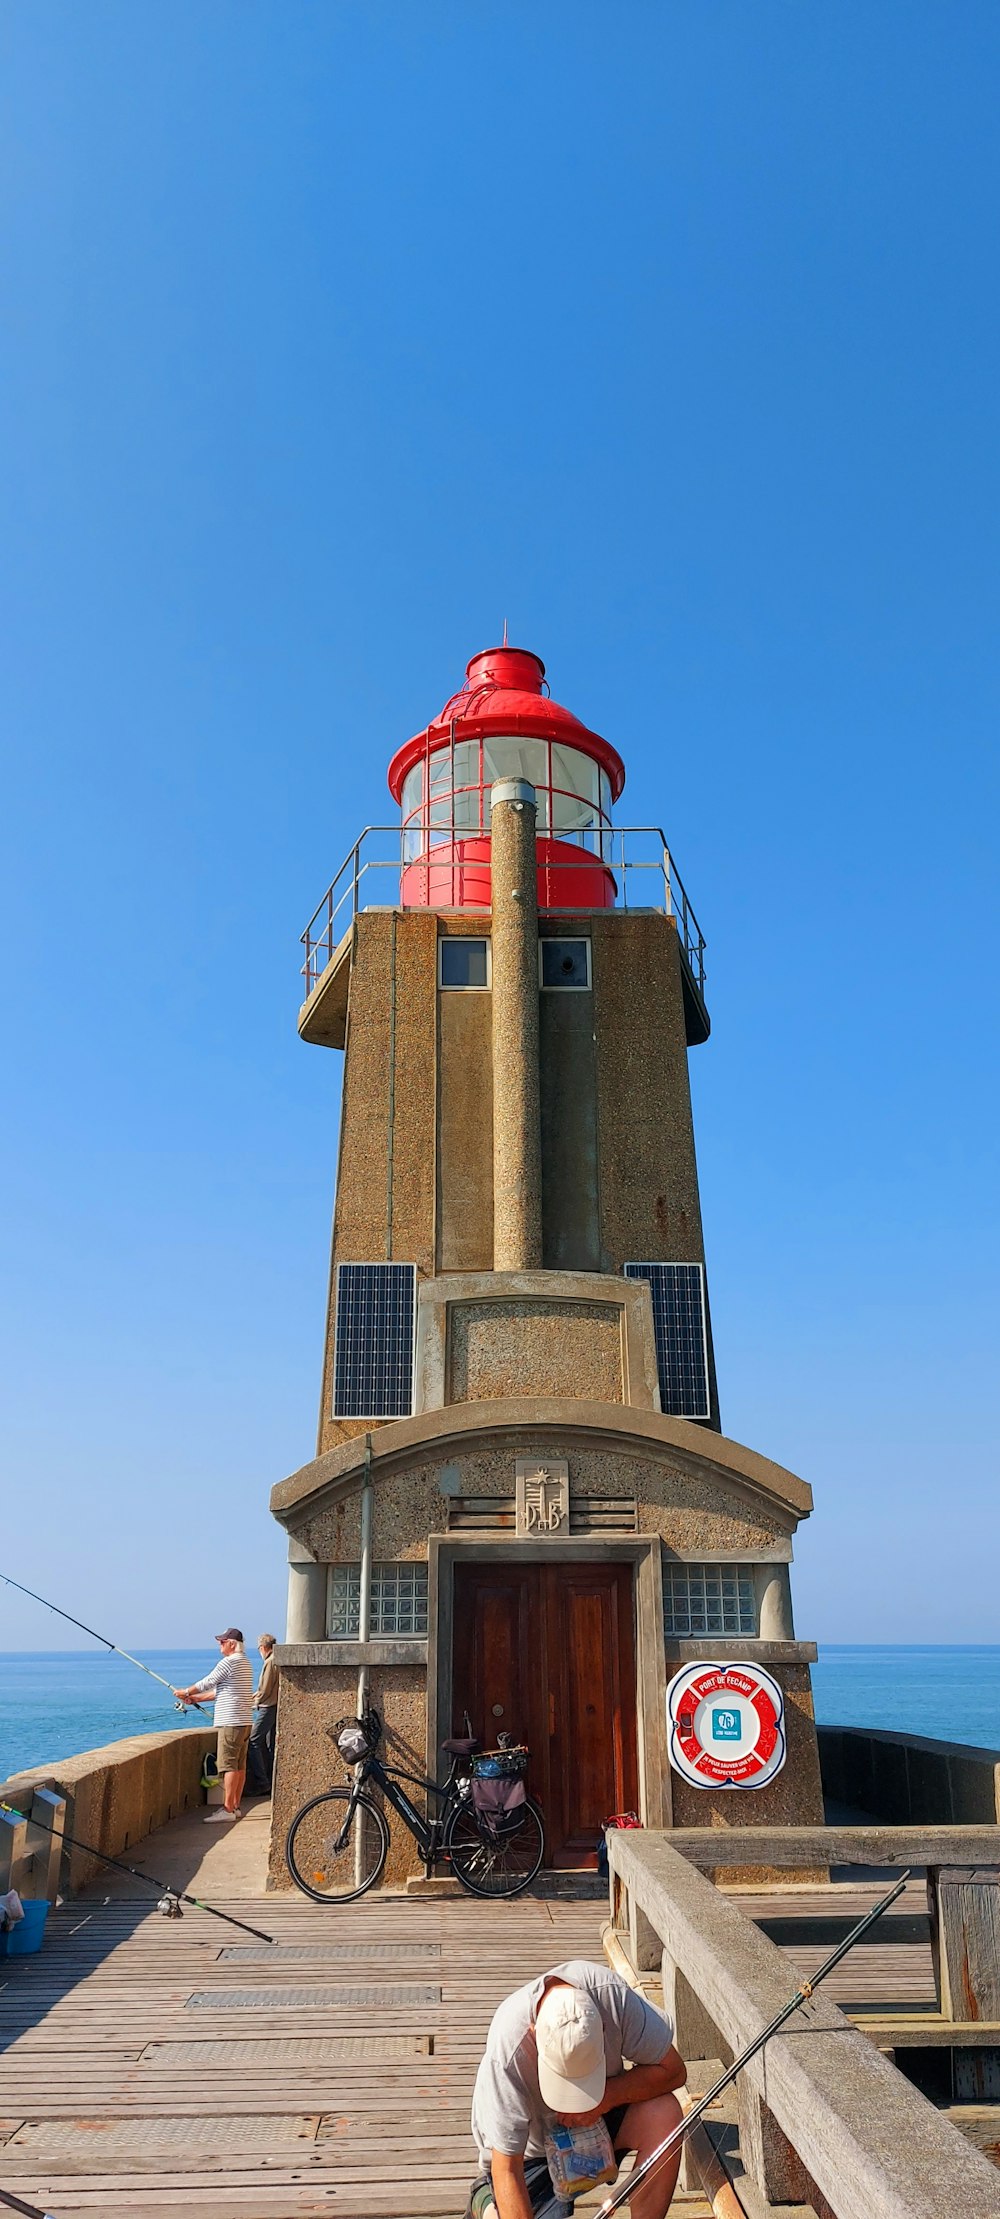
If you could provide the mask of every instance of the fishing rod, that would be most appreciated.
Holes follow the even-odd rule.
[[[180,1903],[184,1902],[234,1926],[263,1942],[277,1946],[276,1938],[260,1930],[183,1890],[178,1889],[102,1851],[78,1837],[59,1834],[56,1828],[48,1825],[0,1799],[0,1811],[17,1820],[24,1820],[38,1830],[62,1841],[67,1848],[77,1847],[85,1854],[92,1855],[108,1866],[127,1874],[143,1884],[163,1893],[159,1908],[169,1917],[181,1917]]]
[[[28,2203],[17,2197],[10,2192],[0,2189],[0,2206],[26,2216],[25,2219],[52,2219],[52,2215],[43,2213],[39,2207]]]
[[[751,2060],[756,2056],[784,2025],[812,1996],[815,1990],[865,1933],[901,1894],[911,1876],[908,1869],[889,1892],[855,1926],[809,1980],[805,1981],[769,2024],[743,2051],[707,2092],[693,2103],[680,2123],[649,2156],[630,2173],[623,2186],[599,2206],[597,2219],[606,2219],[628,2202],[637,2187],[660,2164],[680,2146],[705,2112]]]
[[[188,1706],[176,1699],[172,1683],[146,1665],[142,1661],[58,1606],[15,1580],[10,1576],[0,1572],[0,1580],[28,1596],[50,1611],[82,1630],[109,1650],[130,1662],[163,1687],[175,1698],[175,1708],[182,1711]]]

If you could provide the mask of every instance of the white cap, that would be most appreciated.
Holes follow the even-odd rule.
[[[584,1992],[565,1983],[547,1989],[538,2006],[535,2023],[539,2088],[543,2104],[553,2112],[570,2114],[592,2111],[604,2096],[607,2073],[603,2024],[596,2006]]]

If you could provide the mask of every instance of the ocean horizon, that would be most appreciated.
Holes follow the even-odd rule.
[[[861,1645],[821,1643],[812,1674],[817,1722],[912,1733],[977,1746],[1000,1748],[1000,1645]],[[169,1692],[113,1653],[65,1650],[0,1652],[0,1779],[27,1768],[52,1764],[130,1735],[201,1723],[196,1712],[178,1713]],[[188,1685],[206,1673],[217,1659],[215,1650],[142,1650],[142,1661],[173,1684]]]

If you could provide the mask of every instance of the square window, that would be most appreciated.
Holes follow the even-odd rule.
[[[540,942],[540,983],[544,989],[589,990],[591,983],[590,939],[585,937],[569,939],[543,938]]]
[[[439,977],[441,987],[454,989],[485,988],[489,985],[489,944],[488,939],[448,935],[439,939]]]

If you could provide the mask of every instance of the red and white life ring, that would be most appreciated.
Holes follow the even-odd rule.
[[[707,1662],[686,1667],[672,1681],[667,1695],[671,1764],[685,1778],[700,1789],[764,1787],[786,1762],[783,1695],[776,1681],[759,1666]]]

